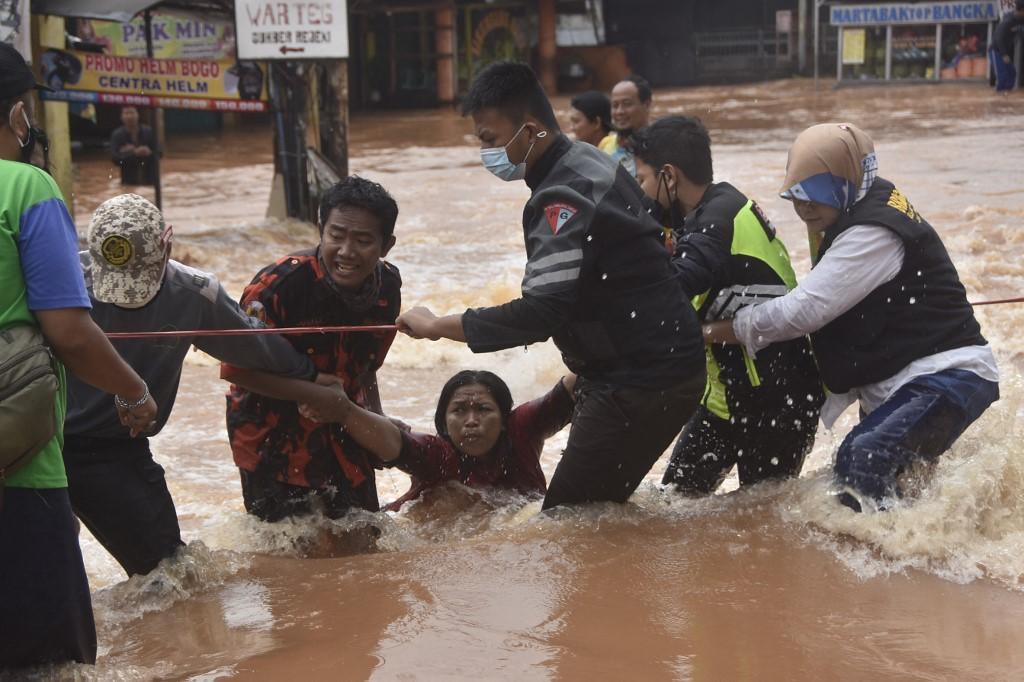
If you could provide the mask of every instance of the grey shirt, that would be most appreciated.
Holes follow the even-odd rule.
[[[163,428],[171,412],[179,384],[184,358],[192,345],[218,359],[239,367],[264,371],[289,378],[312,379],[317,374],[313,364],[282,337],[275,335],[254,335],[250,336],[215,336],[117,340],[112,342],[119,353],[146,382],[159,410],[154,434]],[[92,302],[91,318],[106,332],[158,331],[244,328],[260,326],[257,321],[247,316],[213,276],[172,260],[168,262],[163,284],[154,299],[141,309],[126,309],[98,301],[92,296],[90,256],[84,251],[81,256],[86,283]],[[130,438],[128,429],[120,424],[112,396],[92,387],[69,374],[67,414],[64,431],[66,435],[111,438]],[[219,410],[223,408],[221,396],[212,397]]]

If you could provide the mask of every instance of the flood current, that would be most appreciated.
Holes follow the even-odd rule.
[[[665,456],[627,505],[599,505],[538,516],[539,502],[452,488],[392,514],[359,513],[335,522],[320,518],[264,524],[245,515],[224,427],[224,390],[215,361],[191,352],[172,418],[153,446],[177,505],[187,549],[150,575],[129,579],[84,529],[81,537],[101,641],[98,665],[39,670],[40,677],[96,679],[653,680],[1004,680],[1024,678],[1024,432],[1021,428],[1024,304],[978,307],[977,314],[1001,364],[1003,397],[949,451],[916,501],[882,514],[856,515],[825,497],[834,450],[857,417],[851,409],[830,433],[822,427],[800,479],[738,491],[734,477],[712,498],[689,501],[659,487]],[[894,181],[942,235],[973,301],[1021,295],[1024,285],[1024,96],[998,97],[982,85],[816,89],[807,80],[655,92],[655,113],[700,115],[712,132],[716,180],[727,180],[762,204],[786,241],[799,276],[810,268],[803,226],[778,194],[790,142],[807,125],[833,120],[854,121],[876,138],[881,175]],[[385,184],[399,202],[398,241],[389,258],[402,270],[404,307],[425,303],[441,314],[516,297],[525,259],[519,220],[528,191],[523,183],[501,183],[481,168],[470,124],[449,110],[358,114],[351,119],[351,171]],[[288,252],[316,244],[313,226],[264,219],[272,172],[270,128],[249,126],[218,135],[172,137],[164,165],[166,217],[174,225],[176,258],[217,274],[235,296],[259,268]],[[487,368],[506,378],[518,402],[544,393],[564,371],[551,343],[478,357],[454,343],[398,338],[380,375],[385,409],[421,430],[430,430],[438,389],[459,368]],[[78,160],[75,203],[80,230],[101,201],[121,191],[108,159],[87,154]],[[377,476],[381,500],[395,499],[409,484],[400,472]],[[541,463],[550,476],[565,443],[566,431],[548,442]],[[559,117],[567,124],[568,100],[558,98]]]

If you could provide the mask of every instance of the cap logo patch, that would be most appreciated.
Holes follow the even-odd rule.
[[[123,266],[131,260],[134,254],[134,250],[131,242],[122,236],[118,235],[112,235],[103,240],[101,247],[101,252],[105,260],[112,265],[119,267]]]
[[[560,229],[578,212],[576,208],[563,203],[555,203],[547,206],[544,210],[547,221],[554,234],[557,234]]]

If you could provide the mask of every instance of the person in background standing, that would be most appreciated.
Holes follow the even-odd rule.
[[[611,132],[611,104],[609,98],[603,93],[596,91],[589,91],[571,98],[570,119],[571,131],[577,140],[597,147]]]
[[[994,29],[993,36],[993,43],[990,49],[990,57],[995,76],[995,86],[997,92],[1011,90],[1016,86],[1018,78],[1016,66],[1014,62],[1016,37],[1024,30],[1024,0],[1017,0],[1014,11],[1005,13]]]
[[[648,125],[650,120],[650,112],[653,100],[651,87],[647,80],[640,76],[631,75],[614,86],[611,96],[612,122],[615,131],[600,142],[599,149],[623,165],[632,176],[636,178],[636,164],[632,149],[632,137],[634,132]]]
[[[152,128],[140,123],[138,108],[131,106],[121,108],[121,126],[112,133],[110,143],[113,162],[119,165],[121,170],[121,184],[129,186],[138,185],[154,186],[156,179],[156,158],[159,154],[158,143]]]

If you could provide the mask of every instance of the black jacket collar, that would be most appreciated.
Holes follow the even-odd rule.
[[[527,173],[525,180],[531,191],[536,191],[549,173],[557,161],[571,149],[573,143],[564,134],[556,133],[557,137],[554,142]]]

